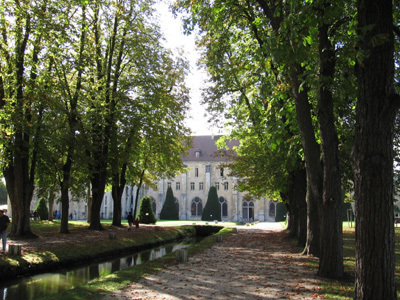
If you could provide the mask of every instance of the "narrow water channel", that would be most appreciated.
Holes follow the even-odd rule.
[[[135,253],[130,255],[112,259],[107,261],[99,262],[77,267],[73,269],[61,269],[54,272],[41,274],[0,283],[0,300],[39,300],[44,296],[49,294],[58,293],[85,284],[89,281],[136,265],[140,265],[141,263],[159,258],[179,249],[184,248],[195,242],[195,239],[187,240],[180,243],[174,243],[163,245],[163,246]]]

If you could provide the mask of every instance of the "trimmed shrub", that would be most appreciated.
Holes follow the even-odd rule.
[[[277,222],[281,222],[286,221],[286,217],[287,211],[285,204],[281,202],[278,202],[276,206],[276,214],[275,221]]]
[[[40,220],[48,220],[48,214],[47,201],[45,198],[41,197],[38,202],[35,210],[36,210],[40,218]]]
[[[139,222],[145,224],[155,224],[157,220],[156,220],[152,207],[152,198],[147,196],[141,199],[138,215]]]
[[[171,187],[168,187],[164,204],[160,213],[160,219],[163,220],[179,220],[179,213],[176,206],[175,201],[175,199]]]
[[[208,195],[207,201],[202,213],[202,220],[205,221],[211,221],[216,220],[221,221],[221,209],[220,204],[218,200],[218,196],[216,188],[213,186],[211,186]]]

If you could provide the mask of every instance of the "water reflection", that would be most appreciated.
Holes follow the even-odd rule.
[[[86,266],[77,267],[73,269],[60,270],[55,273],[48,273],[36,275],[6,282],[0,283],[0,300],[17,300],[21,299],[28,300],[37,300],[46,295],[53,293],[58,293],[84,284],[93,279],[103,276],[134,266],[141,264],[143,262],[156,259],[176,250],[187,247],[188,243],[183,244],[171,244],[158,248],[144,251],[105,262],[91,264]]]

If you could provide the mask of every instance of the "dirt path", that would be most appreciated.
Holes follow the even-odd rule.
[[[225,299],[255,300],[260,299],[324,299],[319,293],[318,279],[305,264],[306,257],[299,255],[286,238],[284,232],[277,223],[261,223],[253,227],[239,227],[238,234],[234,234],[207,250],[190,258],[188,263],[183,263],[170,267],[131,284],[121,291],[101,298],[101,300],[126,300],[124,299],[139,300],[149,299],[154,300]]]

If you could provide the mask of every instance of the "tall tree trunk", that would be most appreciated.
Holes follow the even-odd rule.
[[[139,183],[137,186],[136,194],[135,199],[135,206],[133,214],[134,218],[136,219],[137,212],[139,199],[139,195],[141,187],[143,182],[143,178],[145,173],[145,170],[142,170]]]
[[[49,208],[48,219],[49,221],[53,221],[54,220],[54,216],[53,214],[54,208],[55,194],[51,189],[49,192],[48,198]]]
[[[114,185],[112,187],[113,208],[113,220],[112,225],[115,226],[121,227],[122,225],[121,221],[122,217],[122,206],[121,204],[122,200],[122,196],[124,189],[125,185],[121,186],[117,185],[118,186]]]
[[[292,89],[296,105],[296,116],[299,127],[305,159],[305,163],[307,178],[307,192],[306,196],[307,206],[307,238],[304,253],[313,255],[319,257],[320,253],[320,230],[319,223],[320,219],[319,206],[322,200],[322,185],[323,181],[322,174],[322,167],[320,161],[320,149],[315,137],[315,133],[311,116],[311,107],[308,98],[308,87],[300,87],[299,76],[301,72],[301,67],[297,65],[297,69],[291,74],[292,84]]]
[[[113,221],[112,225],[115,226],[122,226],[121,222],[122,216],[122,204],[121,206],[123,192],[126,185],[126,177],[127,163],[126,163],[122,166],[120,175],[118,174],[114,174],[112,190],[112,194],[114,206],[113,215]]]
[[[358,89],[358,100],[356,110],[356,119],[355,136],[352,155],[354,178],[354,194],[356,210],[356,274],[355,299],[396,299],[395,272],[394,208],[393,203],[393,138],[394,122],[400,102],[399,95],[394,94],[394,62],[393,13],[392,0],[357,0],[358,16],[358,33],[360,37],[359,51],[365,54],[364,59],[358,63],[357,69]]]
[[[8,166],[3,172],[5,177],[8,193],[12,209],[12,224],[10,234],[10,236],[19,237],[35,237],[35,236],[31,229],[30,222],[30,206],[34,189],[32,185],[24,180],[23,176],[19,175],[22,172],[18,172],[13,166]]]
[[[91,181],[92,183],[92,195],[91,216],[89,229],[96,230],[102,230],[104,229],[101,224],[100,212],[103,199],[106,182],[106,171],[100,168],[96,169],[100,171],[94,175]],[[103,167],[106,168],[106,166]]]
[[[290,182],[288,190],[285,194],[281,193],[281,197],[287,203],[288,217],[288,223],[289,237],[296,238],[298,242],[298,246],[305,247],[306,243],[307,233],[307,214],[306,191],[306,173],[305,169],[302,169],[290,172],[289,177]]]
[[[69,184],[65,180],[60,184],[61,188],[61,202],[62,206],[61,219],[60,233],[64,234],[68,234],[69,232],[68,226],[69,212],[69,187],[68,189]]]
[[[333,103],[332,84],[334,80],[335,64],[336,66],[334,47],[329,39],[328,32],[330,25],[323,23],[319,28],[319,51],[320,63],[319,86],[318,109],[318,117],[321,139],[323,171],[323,187],[322,202],[320,207],[321,217],[320,247],[319,276],[338,279],[343,277],[344,273],[343,258],[342,210],[341,186],[338,149],[338,139],[335,124],[335,119],[333,109]],[[321,18],[321,22],[325,21],[324,14]]]
[[[291,176],[293,184],[290,192],[292,200],[293,205],[296,212],[297,221],[293,229],[295,232],[295,236],[298,241],[297,245],[301,247],[305,247],[307,239],[307,212],[306,193],[307,189],[306,170],[303,169],[292,172]]]

